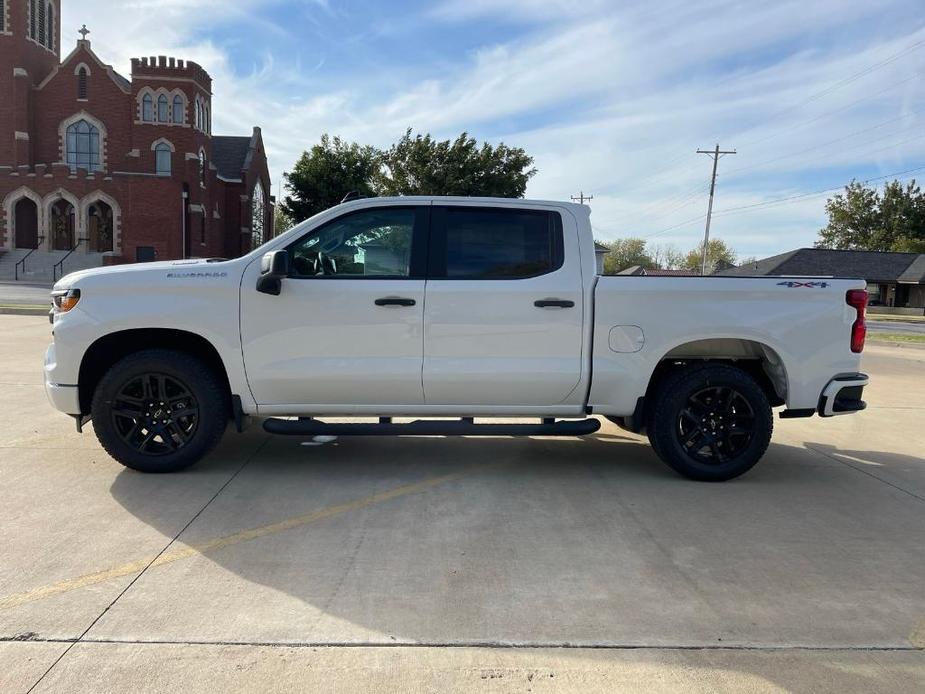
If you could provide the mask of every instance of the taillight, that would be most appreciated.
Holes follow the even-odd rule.
[[[861,353],[864,347],[866,335],[866,331],[865,314],[868,301],[868,295],[866,290],[857,289],[846,292],[846,303],[856,309],[856,319],[852,325],[851,334],[851,351],[855,353]]]

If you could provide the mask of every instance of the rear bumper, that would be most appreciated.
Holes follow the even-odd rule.
[[[819,415],[823,417],[829,417],[857,412],[866,409],[866,404],[862,398],[864,388],[869,382],[869,378],[866,374],[855,373],[853,374],[842,374],[832,379],[824,389],[820,397],[818,408]]]

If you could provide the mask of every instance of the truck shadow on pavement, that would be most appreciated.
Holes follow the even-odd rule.
[[[868,479],[836,464],[802,448],[773,443],[765,459],[745,477],[723,484],[690,483],[662,464],[643,440],[609,431],[585,439],[439,438],[344,438],[325,446],[302,447],[296,439],[228,435],[214,454],[187,473],[162,477],[120,471],[110,492],[125,509],[169,538],[175,536],[196,513],[202,512],[171,548],[192,546],[199,551],[151,568],[95,630],[103,638],[141,629],[149,639],[316,644],[363,643],[673,646],[885,644],[894,638],[896,620],[925,612],[925,602],[906,594],[896,599],[901,611],[868,602],[869,588],[883,579],[878,566],[893,565],[894,579],[912,585],[925,569],[922,553],[907,542],[844,544],[855,533],[889,533],[898,516],[853,520],[842,512],[844,486]],[[241,465],[241,446],[258,451],[203,511],[202,506]]]

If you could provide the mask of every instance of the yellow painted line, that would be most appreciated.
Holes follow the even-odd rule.
[[[475,466],[459,472],[427,479],[420,482],[403,485],[359,499],[327,507],[302,515],[217,538],[184,548],[166,552],[154,558],[150,556],[104,570],[87,574],[0,598],[0,609],[7,609],[125,576],[136,574],[150,564],[153,568],[196,556],[204,553],[275,534],[394,499],[424,491],[441,484],[458,479],[485,466]]]

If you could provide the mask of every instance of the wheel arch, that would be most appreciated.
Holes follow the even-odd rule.
[[[763,389],[772,405],[782,405],[786,402],[789,390],[789,379],[783,358],[778,350],[763,341],[746,338],[718,337],[692,340],[678,344],[664,353],[657,363],[650,378],[646,392],[648,396],[662,379],[673,370],[695,362],[708,361],[731,364],[750,374]]]
[[[231,391],[227,370],[217,349],[208,339],[196,333],[186,330],[162,328],[141,328],[123,330],[110,333],[99,338],[86,350],[81,361],[78,378],[79,399],[82,413],[89,413],[95,390],[103,376],[116,362],[131,354],[148,349],[172,349],[190,354],[200,359],[216,372],[230,397]]]

